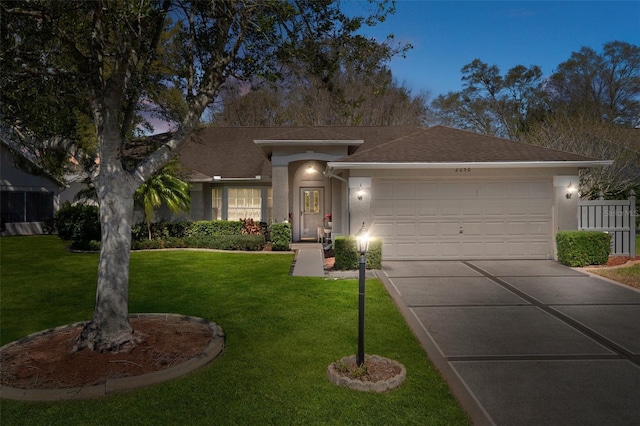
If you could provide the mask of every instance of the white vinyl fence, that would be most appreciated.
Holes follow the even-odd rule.
[[[602,196],[598,200],[578,201],[578,229],[583,230],[608,232],[611,237],[611,255],[628,256],[634,257],[636,253],[635,241],[636,229],[636,198],[635,194],[632,190],[627,200],[604,200]]]

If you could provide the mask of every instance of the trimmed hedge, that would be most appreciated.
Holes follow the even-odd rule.
[[[273,223],[270,227],[269,231],[271,239],[273,251],[287,251],[290,249],[291,233],[291,224],[287,222],[283,222],[281,223]]]
[[[610,235],[604,232],[594,231],[561,231],[556,234],[556,239],[559,262],[566,266],[577,267],[592,265],[606,264],[610,254]]]
[[[334,239],[335,268],[339,270],[353,270],[359,268],[359,255],[356,249],[356,240],[354,236],[339,236]],[[382,240],[379,238],[375,238],[370,241],[369,248],[366,257],[366,269],[381,269],[382,249]]]
[[[151,235],[152,239],[180,238],[202,236],[238,235],[242,235],[243,223],[240,221],[231,221],[218,220],[214,221],[199,221],[191,222],[187,221],[171,222],[160,222],[151,224]],[[132,240],[137,241],[148,240],[147,223],[143,222],[133,226],[132,233]]]
[[[265,244],[265,239],[263,235],[213,235],[211,236],[199,236],[179,238],[171,237],[163,239],[136,241],[132,243],[133,250],[155,249],[172,248],[202,248],[224,250],[253,251],[258,251],[262,250]]]

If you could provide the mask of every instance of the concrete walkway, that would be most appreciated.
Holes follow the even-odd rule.
[[[569,268],[552,261],[449,261],[415,262],[387,261],[379,275],[432,361],[449,384],[453,392],[476,425],[640,425],[640,291]]]
[[[292,274],[294,276],[321,277],[325,276],[324,265],[324,256],[322,243],[293,243],[290,248],[296,252],[294,268]]]

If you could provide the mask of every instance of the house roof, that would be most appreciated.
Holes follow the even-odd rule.
[[[538,165],[546,164],[551,165],[588,163],[592,165],[604,165],[609,163],[597,164],[600,160],[572,153],[510,140],[442,126],[434,126],[395,140],[367,149],[362,149],[351,155],[331,164],[337,168],[391,164],[402,166],[409,164],[442,165],[463,164],[489,164],[500,166],[523,164]]]
[[[36,175],[39,175],[48,179],[61,188],[68,186],[67,183],[36,163],[36,162],[17,147],[13,145],[2,135],[0,135],[0,144],[10,151],[13,155],[24,159],[28,167],[24,172]]]
[[[258,176],[269,179],[271,175],[271,161],[254,141],[363,141],[367,147],[372,147],[409,134],[419,131],[418,127],[400,126],[376,127],[363,126],[359,127],[348,126],[329,126],[325,127],[207,127],[198,131],[179,151],[181,164],[191,171],[187,178],[194,182],[210,181],[217,177],[224,179],[254,179]],[[349,153],[355,152],[359,145],[349,143]]]
[[[443,126],[424,128],[409,126],[328,126],[324,127],[209,127],[201,129],[180,150],[180,162],[191,171],[188,177],[193,182],[204,182],[216,179],[254,179],[258,176],[264,179],[271,178],[270,145],[303,142],[313,144],[347,144],[349,155],[328,165],[335,168],[369,167],[373,165],[405,167],[410,164],[431,166],[467,163],[505,167],[513,164],[534,166],[575,165],[605,165],[610,163],[589,157]]]

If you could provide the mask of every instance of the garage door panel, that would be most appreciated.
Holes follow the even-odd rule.
[[[405,217],[415,217],[416,215],[415,201],[411,200],[398,200],[395,204],[393,209],[395,216],[400,218]]]
[[[461,227],[462,233],[466,236],[483,236],[483,224],[480,220],[476,222],[462,222]]]
[[[372,211],[377,233],[383,238],[383,258],[388,259],[531,258],[540,259],[548,258],[552,251],[551,239],[552,231],[552,181],[542,180],[536,181],[412,182],[408,181],[378,182],[374,180],[372,191]]]
[[[393,219],[393,200],[376,200],[371,207],[373,217],[376,221],[382,218]]]
[[[485,222],[484,227],[485,231],[485,235],[491,236],[495,236],[504,235],[505,231],[505,224],[504,220],[499,222]]]
[[[464,201],[460,203],[460,214],[464,216],[482,215],[482,204],[475,201]]]
[[[550,221],[533,221],[529,223],[530,235],[535,236],[546,236],[550,233],[551,225]]]
[[[375,192],[376,199],[381,200],[392,199],[394,198],[393,183],[376,183]]]
[[[419,199],[432,199],[438,197],[438,184],[434,183],[418,183],[417,186],[417,194],[416,194]]]
[[[396,183],[394,186],[394,196],[397,200],[397,198],[416,198],[416,183],[410,182],[412,183]]]
[[[393,237],[393,230],[394,226],[393,223],[384,223],[376,222],[375,227],[375,229],[370,230],[373,232],[378,236],[384,238],[382,239],[387,239],[387,237]]]
[[[410,237],[416,235],[416,224],[412,222],[410,223],[406,223],[397,223],[394,230],[394,236],[401,237]]]
[[[430,237],[437,236],[438,232],[438,222],[419,222],[417,226],[417,234],[422,237]]]
[[[460,234],[460,222],[441,222],[440,225],[438,235],[447,237],[456,236]]]
[[[438,207],[438,212],[439,216],[460,216],[460,202],[447,200],[441,203]]]
[[[417,213],[419,217],[429,217],[433,216],[433,217],[437,216],[438,212],[437,206],[435,202],[427,200],[420,200],[416,202],[417,208]]]

